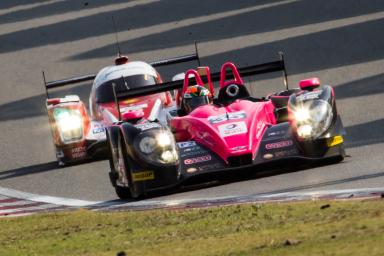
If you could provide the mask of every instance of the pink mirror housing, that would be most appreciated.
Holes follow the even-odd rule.
[[[311,78],[303,80],[300,81],[299,86],[301,90],[306,90],[310,91],[320,86],[320,82],[319,78],[315,77]]]
[[[123,121],[127,121],[132,120],[139,119],[144,117],[144,113],[142,109],[139,110],[131,111],[130,111],[123,113],[122,112],[122,117]]]

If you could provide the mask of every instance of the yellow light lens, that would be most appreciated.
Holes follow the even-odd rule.
[[[340,144],[343,143],[343,138],[340,134],[339,136],[337,136],[327,139],[327,143],[328,147],[332,147]]]

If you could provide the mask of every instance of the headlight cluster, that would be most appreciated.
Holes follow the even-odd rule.
[[[177,163],[178,159],[178,155],[176,149],[176,144],[173,136],[171,132],[165,129],[157,129],[153,130],[144,132],[138,136],[135,140],[135,146],[136,150],[139,154],[139,157],[146,161],[150,163],[155,164],[171,165]]]
[[[291,111],[293,114],[294,121],[296,125],[297,133],[298,136],[304,139],[314,139],[320,137],[330,126],[332,122],[333,118],[333,113],[331,105],[327,101],[319,99],[319,100],[310,101],[302,102],[298,102],[297,106],[291,107]]]
[[[54,111],[54,116],[56,124],[63,142],[68,143],[77,141],[81,139],[83,135],[83,120],[81,114],[76,110],[67,109],[63,108],[56,108]]]

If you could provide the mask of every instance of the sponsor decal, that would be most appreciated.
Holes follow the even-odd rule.
[[[123,112],[134,111],[146,108],[148,107],[148,104],[146,103],[142,104],[141,104],[129,106],[120,108],[120,111]]]
[[[293,141],[291,140],[285,140],[287,141],[282,141],[274,143],[270,143],[265,145],[265,148],[269,150],[272,149],[276,149],[281,148],[288,147],[292,145],[293,145]]]
[[[196,148],[196,150],[190,151],[185,151],[180,153],[180,157],[183,158],[197,156],[209,153],[205,150],[200,149],[202,148]]]
[[[270,132],[266,135],[269,137],[280,136],[285,134],[286,132],[286,130],[282,130],[278,131]]]
[[[245,123],[246,122],[234,122],[236,123],[232,123],[221,125],[218,126],[219,133],[224,137],[230,136],[247,133],[247,127]]]
[[[56,150],[56,156],[57,158],[61,158],[64,157],[64,152],[62,150],[58,150],[57,152]]]
[[[264,124],[264,120],[263,122],[262,120],[258,122],[256,126],[257,133],[256,136],[258,139],[261,135],[261,133],[265,130],[263,129],[262,128]]]
[[[223,122],[229,120],[234,120],[239,119],[246,118],[246,113],[243,111],[240,111],[236,112],[225,114],[214,116],[212,116],[208,117],[208,121],[212,124],[215,124]]]
[[[247,146],[239,146],[231,148],[230,147],[230,151],[241,151],[246,150]]]
[[[195,173],[197,170],[197,168],[191,167],[193,168],[189,168],[185,171],[188,173]]]
[[[193,147],[183,148],[183,152],[187,153],[185,152],[191,152],[196,151],[200,149],[202,149],[198,146],[191,146]]]
[[[181,148],[188,148],[193,147],[197,145],[195,141],[183,141],[185,142],[181,142],[177,143],[178,147]]]
[[[274,151],[275,157],[284,157],[293,155],[297,154],[297,150],[295,149],[289,149],[291,150],[286,150],[275,152]]]
[[[302,101],[314,99],[318,99],[320,94],[322,93],[322,90],[318,90],[318,91],[311,92],[299,95],[298,97],[297,95],[297,99]]]
[[[133,182],[149,180],[153,180],[155,178],[154,173],[154,171],[144,171],[142,172],[132,173],[132,178]]]
[[[93,130],[93,134],[96,134],[101,133],[105,131],[105,128],[103,127],[95,127]]]
[[[87,149],[83,146],[81,147],[73,148],[71,152],[74,153],[78,153],[83,152]]]
[[[210,161],[212,159],[211,155],[207,155],[203,156],[187,159],[184,160],[184,164],[187,165],[203,162]]]
[[[273,158],[275,156],[273,154],[267,153],[269,154],[265,154],[264,153],[263,158],[268,160]]]
[[[86,148],[83,146],[75,148],[74,148],[71,150],[72,158],[84,158],[86,155]]]
[[[199,171],[217,170],[223,168],[223,165],[219,163],[212,163],[214,164],[203,165],[198,167]]]
[[[148,129],[161,127],[162,126],[157,123],[151,122],[146,122],[148,123],[136,124],[135,127],[140,129],[143,130],[148,130]]]

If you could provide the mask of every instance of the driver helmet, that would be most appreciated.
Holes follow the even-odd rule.
[[[209,90],[207,89],[203,86],[197,85],[192,85],[194,86],[189,86],[185,92],[182,99],[181,106],[182,110],[187,114],[188,114],[198,107],[204,105],[209,104],[211,101],[212,96]]]

